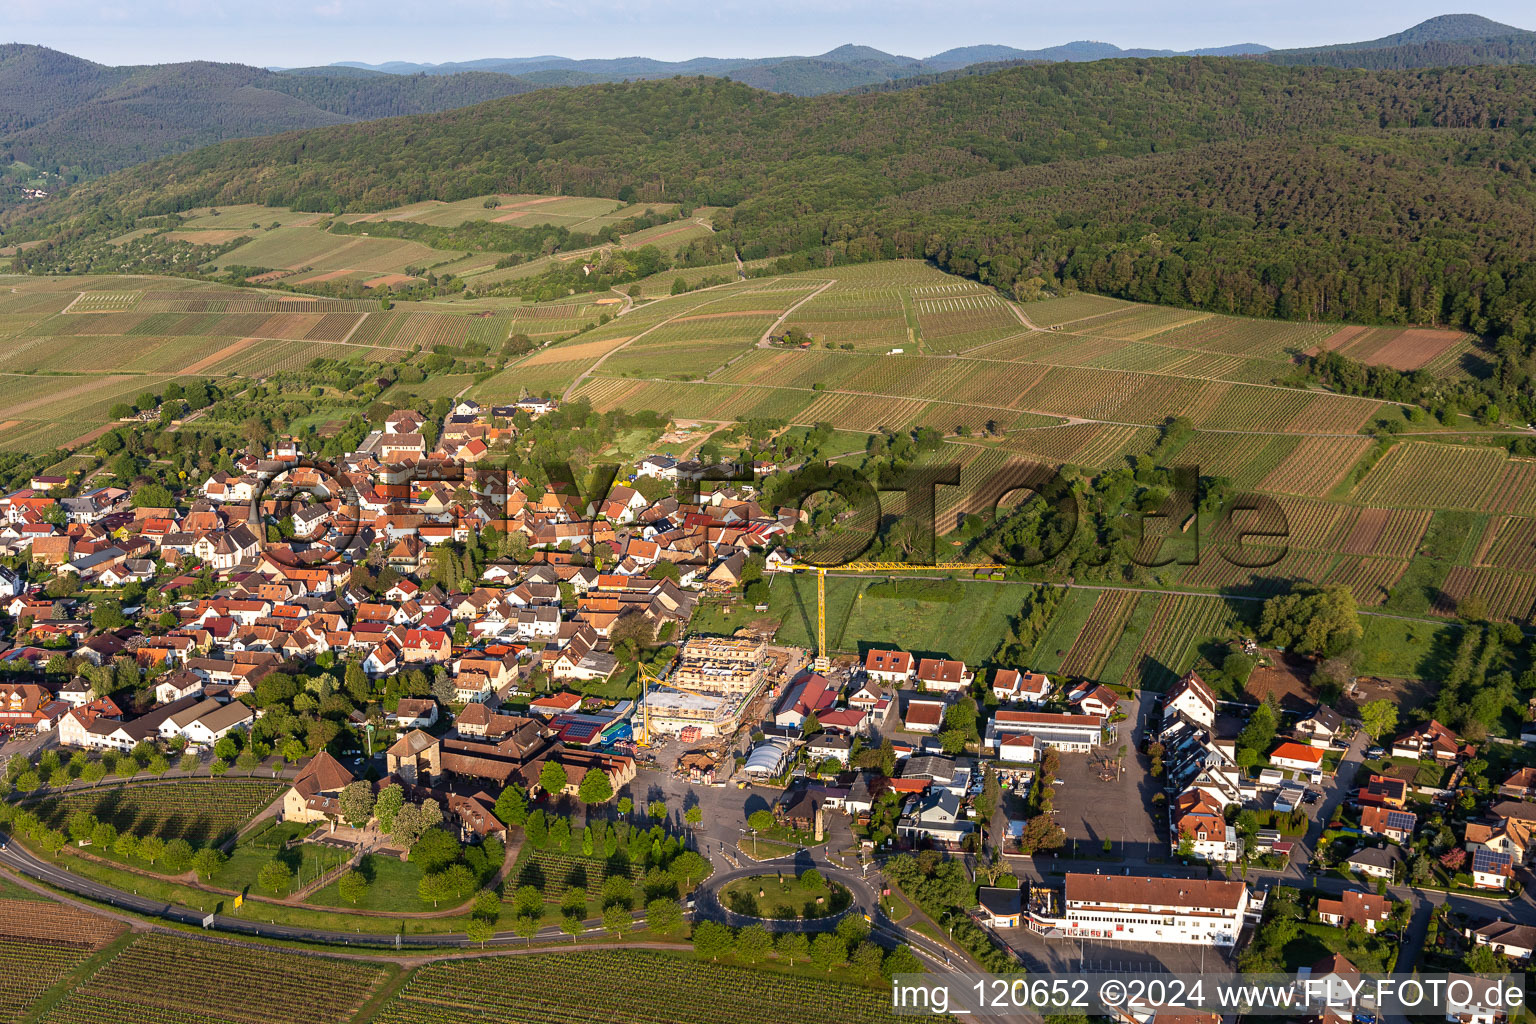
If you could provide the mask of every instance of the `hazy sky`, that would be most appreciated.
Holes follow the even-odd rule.
[[[1083,0],[1069,4],[1008,0],[516,0],[0,0],[5,15],[0,35],[14,41],[43,44],[104,63],[127,64],[206,59],[270,66],[296,66],[348,60],[437,62],[546,54],[583,58],[643,55],[666,59],[820,53],[849,41],[920,58],[960,44],[996,43],[1031,49],[1087,38],[1123,46],[1180,49],[1248,42],[1284,47],[1376,38],[1449,10],[1444,0],[1285,0]],[[1520,27],[1536,27],[1529,1],[1487,0],[1476,13]]]

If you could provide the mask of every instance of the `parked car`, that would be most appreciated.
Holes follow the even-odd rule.
[[[1365,757],[1369,759],[1379,759],[1385,757],[1386,753],[1385,749],[1379,746],[1374,746],[1365,751]]]

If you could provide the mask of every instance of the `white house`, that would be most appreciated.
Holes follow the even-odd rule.
[[[205,747],[211,746],[224,736],[235,731],[243,731],[249,728],[255,717],[250,708],[238,701],[233,701],[208,712],[186,725],[183,733],[190,744]]]
[[[959,693],[968,689],[974,680],[974,672],[967,668],[964,662],[954,660],[924,658],[918,663],[917,680],[923,689],[930,692]]]
[[[1052,686],[1050,679],[1044,674],[1013,669],[997,669],[993,675],[992,686],[993,693],[997,700],[1004,703],[1025,703],[1037,705],[1045,703],[1050,694]]]
[[[1117,711],[1119,704],[1119,696],[1106,686],[1100,684],[1073,694],[1072,700],[1078,713],[1107,719]]]
[[[1310,772],[1320,769],[1323,761],[1323,751],[1309,745],[1287,741],[1281,743],[1270,755],[1270,762],[1278,767]]]
[[[1216,719],[1216,702],[1214,696],[1197,673],[1189,672],[1166,695],[1164,706],[1164,719],[1174,715],[1179,715],[1198,725],[1208,729],[1214,727]]]
[[[910,653],[896,650],[869,650],[866,655],[864,666],[867,677],[875,683],[898,688],[908,684],[913,678],[915,671],[915,661]]]
[[[433,699],[401,698],[395,711],[385,716],[385,722],[399,729],[424,729],[436,723],[438,719],[438,705]]]

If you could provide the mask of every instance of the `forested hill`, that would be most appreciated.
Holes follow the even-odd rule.
[[[1383,69],[1400,69],[1536,62],[1536,33],[1496,22],[1479,16],[1462,14],[1432,18],[1405,31],[1374,40],[1294,50],[1276,50],[1264,55],[1262,59],[1277,64]]]
[[[499,191],[598,195],[725,205],[715,224],[746,258],[784,254],[793,265],[893,256],[920,256],[1023,295],[1067,282],[1130,298],[1250,314],[1380,321],[1440,321],[1528,341],[1536,337],[1536,133],[1536,67],[1489,67],[1413,72],[1371,72],[1281,67],[1250,60],[1191,58],[1026,66],[899,92],[803,99],[761,92],[717,79],[689,79],[544,91],[444,113],[330,128],[220,145],[125,171],[78,188],[13,226],[9,239],[54,238],[17,259],[22,268],[67,269],[93,240],[123,232],[139,218],[214,203],[258,202],[324,211],[370,211],[425,199],[453,200]]]
[[[14,161],[71,177],[90,176],[226,139],[460,107],[539,88],[538,84],[499,74],[468,73],[446,76],[394,76],[339,69],[323,74],[278,74],[245,65],[196,62],[135,67],[108,67],[42,47],[11,44],[0,46],[0,169]]]

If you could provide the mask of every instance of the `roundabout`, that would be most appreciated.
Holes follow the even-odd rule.
[[[776,872],[748,875],[736,878],[721,887],[715,896],[725,909],[738,916],[778,921],[817,921],[838,918],[853,905],[853,896],[849,889],[837,881],[826,879],[820,870],[811,868],[798,875],[792,872]]]

